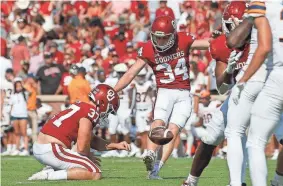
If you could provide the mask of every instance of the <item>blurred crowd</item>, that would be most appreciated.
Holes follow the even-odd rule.
[[[220,29],[222,22],[222,12],[226,5],[227,1],[187,1],[179,0],[157,1],[98,1],[94,0],[76,1],[31,1],[27,0],[7,1],[3,0],[1,4],[1,25],[0,29],[1,43],[0,69],[1,89],[1,115],[2,125],[7,125],[5,134],[2,133],[2,142],[6,147],[8,154],[29,155],[29,139],[35,140],[39,127],[43,125],[53,109],[47,104],[43,103],[36,96],[41,95],[68,95],[66,102],[62,105],[62,109],[67,108],[69,104],[79,100],[89,102],[87,95],[92,88],[101,83],[113,84],[113,79],[119,78],[119,73],[124,73],[123,69],[128,68],[136,62],[136,52],[141,44],[149,39],[150,26],[155,17],[163,15],[168,15],[175,18],[177,22],[177,31],[188,31],[197,38],[210,38],[212,31]],[[204,99],[210,99],[210,94],[217,94],[214,73],[215,62],[211,58],[209,51],[201,51],[193,50],[190,55],[190,78],[192,86],[192,93],[208,92]],[[154,77],[151,69],[147,66],[145,80],[155,83]],[[187,142],[188,133],[184,132],[182,139]],[[189,148],[187,155],[193,155]],[[136,135],[132,130],[132,136]],[[9,125],[13,121],[13,126]]]

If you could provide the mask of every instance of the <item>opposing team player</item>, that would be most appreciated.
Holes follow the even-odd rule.
[[[157,169],[153,170],[156,155],[155,152],[158,146],[149,140],[147,145],[148,151],[144,159],[144,162],[148,171],[150,171],[149,178],[155,179],[159,179],[158,173],[164,162],[168,159],[172,152],[175,140],[182,126],[183,128],[191,113],[191,102],[189,74],[189,49],[207,49],[210,43],[206,40],[197,40],[187,32],[176,32],[176,25],[174,19],[168,16],[161,16],[156,18],[152,24],[150,35],[152,40],[147,42],[138,50],[138,58],[135,64],[127,71],[114,88],[116,91],[120,91],[126,87],[146,64],[150,65],[156,77],[157,89],[157,97],[154,110],[154,120],[151,125],[151,129],[162,125],[168,127],[174,135],[174,138],[167,144],[163,148],[163,154],[160,162],[156,164]]]
[[[267,169],[264,150],[267,142],[275,128],[278,124],[283,110],[283,90],[282,86],[283,80],[282,76],[283,70],[283,46],[282,42],[283,24],[283,5],[282,1],[268,1],[264,2],[256,1],[252,1],[248,11],[249,18],[253,24],[252,33],[253,44],[251,46],[251,59],[237,84],[234,91],[233,100],[240,105],[245,97],[245,90],[250,88],[250,82],[255,79],[266,79],[263,88],[259,93],[251,109],[250,129],[249,129],[247,146],[249,154],[249,162],[251,174],[252,184],[259,186],[265,186],[267,182]],[[282,151],[278,161],[279,165],[277,170],[278,179],[271,184],[275,185],[283,185],[283,168],[279,166],[283,163]],[[239,26],[239,27],[230,37],[240,38],[245,36],[244,32],[245,28]],[[245,129],[246,126],[240,126],[234,125],[232,129],[238,131],[238,128]],[[266,74],[261,72],[262,68],[266,66],[267,72]],[[236,144],[237,148],[239,141],[234,140],[232,145]],[[236,158],[232,160],[237,162],[239,163]]]
[[[154,86],[152,81],[146,79],[147,72],[145,68],[143,68],[139,73],[135,79],[134,83],[134,87],[136,91],[135,102],[136,100],[135,107],[135,121],[137,129],[137,136],[139,137],[140,141],[140,147],[141,145],[140,151],[137,156],[142,156],[140,155],[143,150],[143,155],[145,156],[147,149],[147,135],[150,128],[149,123],[151,119],[152,114],[153,104],[155,100],[155,95]]]
[[[245,12],[246,8],[246,2],[241,2],[233,1],[229,4],[228,4],[223,13],[223,24],[222,29],[224,33],[215,39],[211,41],[210,48],[210,52],[212,56],[216,61],[216,65],[215,74],[219,93],[224,94],[230,89],[232,88],[235,81],[234,77],[236,76],[238,71],[243,67],[247,59],[249,51],[249,46],[245,40],[245,46],[239,49],[231,50],[226,44],[227,39],[226,35],[237,26],[235,24],[232,20],[232,16],[239,21],[241,21]],[[227,110],[236,105],[230,105],[228,106],[229,96],[222,105],[219,110],[213,113],[212,119],[206,126],[206,135],[201,138],[202,142],[199,146],[196,153],[189,176],[187,178],[183,184],[183,186],[196,186],[201,175],[204,169],[209,163],[212,156],[214,150],[220,143],[224,138],[224,132],[227,121]],[[245,173],[245,162],[241,166],[243,170],[242,173],[242,183],[244,183]]]
[[[133,91],[133,87],[130,85],[118,93],[120,101],[120,106],[117,112],[117,115],[110,115],[109,118],[109,130],[111,141],[113,143],[117,142],[117,135],[119,134],[123,134],[124,136],[124,140],[130,143],[130,136],[129,136],[131,124],[130,116],[131,116],[134,107],[134,103],[132,100],[133,95],[135,94]],[[121,63],[114,66],[114,70],[117,74],[117,78],[114,79],[109,82],[108,78],[106,81],[107,85],[108,83],[114,86],[122,76],[128,69],[127,65],[125,63]],[[122,151],[119,153],[116,151],[110,151],[102,155],[102,157],[124,157],[128,156],[128,152],[126,151]],[[132,149],[136,147],[132,144],[133,148]]]
[[[67,109],[53,116],[43,127],[38,136],[36,143],[34,143],[33,148],[34,157],[41,163],[51,167],[51,169],[47,169],[31,176],[28,180],[97,180],[101,178],[101,171],[99,167],[99,163],[90,151],[91,148],[101,151],[118,149],[123,150],[130,150],[130,146],[126,142],[116,143],[109,143],[101,138],[93,135],[92,131],[94,127],[107,117],[109,113],[115,114],[119,107],[119,98],[117,93],[109,85],[101,84],[90,92],[89,96],[91,101],[90,103],[81,102],[77,102],[73,104]],[[77,152],[70,151],[73,142],[77,142]]]
[[[198,110],[196,114],[199,119],[194,123],[191,129],[194,136],[199,139],[207,135],[206,127],[210,122],[213,116],[213,114],[221,104],[221,102],[219,101],[212,101],[210,96],[210,92],[205,90],[203,90],[200,94],[199,99]]]

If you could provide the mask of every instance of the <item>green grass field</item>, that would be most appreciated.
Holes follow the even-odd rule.
[[[43,166],[31,157],[3,157],[1,163],[1,186],[24,185],[39,186],[44,185],[53,186],[57,185],[68,186],[89,186],[93,185],[106,186],[180,186],[182,182],[189,172],[192,161],[192,159],[170,159],[168,163],[164,167],[160,173],[164,180],[147,180],[145,168],[143,165],[142,160],[134,158],[117,159],[102,159],[103,180],[97,181],[28,181],[27,178],[36,172],[40,170]],[[226,186],[228,183],[228,172],[226,162],[225,160],[213,159],[200,180],[199,186]],[[269,171],[269,179],[272,179],[276,165],[276,161],[268,161]],[[249,178],[248,180],[248,185],[251,185]]]

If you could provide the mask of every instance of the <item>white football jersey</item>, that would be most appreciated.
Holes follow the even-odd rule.
[[[11,95],[12,95],[14,91],[14,87],[13,83],[8,81],[5,79],[1,79],[0,82],[1,82],[0,85],[0,89],[5,91],[5,96],[4,103],[5,105],[9,105]]]
[[[136,82],[134,82],[135,87],[137,92],[136,93],[136,109],[147,109],[152,108],[152,102],[151,98],[148,94],[150,89],[152,89],[153,85],[152,81],[147,81],[143,84],[142,85]]]
[[[206,126],[211,120],[213,116],[213,114],[218,108],[218,106],[222,103],[219,101],[211,101],[209,105],[207,107],[205,106],[201,103],[199,103],[199,107],[198,114],[199,117],[203,118],[203,125]]]
[[[268,70],[269,69],[280,67],[283,68],[283,1],[281,0],[271,0],[269,1],[252,1],[249,6],[248,11],[249,16],[255,17],[264,16],[269,20],[270,27],[271,27],[273,42],[272,51],[269,55],[265,62],[267,66]],[[250,51],[248,60],[248,64],[250,62],[253,55],[256,49],[258,44],[257,39],[257,29],[254,27],[252,30],[250,47]]]

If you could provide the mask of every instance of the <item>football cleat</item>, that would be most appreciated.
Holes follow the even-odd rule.
[[[29,156],[30,154],[27,150],[24,150],[18,154],[21,156]]]
[[[197,184],[195,184],[185,181],[182,182],[184,183],[180,186],[197,186]]]
[[[151,150],[149,150],[146,155],[143,159],[143,161],[146,166],[146,170],[148,171],[152,171],[154,167],[155,156],[155,152]]]
[[[20,154],[20,151],[18,150],[13,151],[10,155],[12,156],[16,156]]]
[[[153,172],[149,172],[148,177],[148,179],[153,180],[160,180],[164,179],[160,177],[157,173],[152,171]]]
[[[41,171],[40,172],[33,174],[30,178],[29,176],[28,180],[47,180],[48,178],[48,172],[46,171]]]
[[[7,151],[9,150],[6,151],[2,153],[1,152],[1,156],[6,156],[11,155],[11,151]]]

